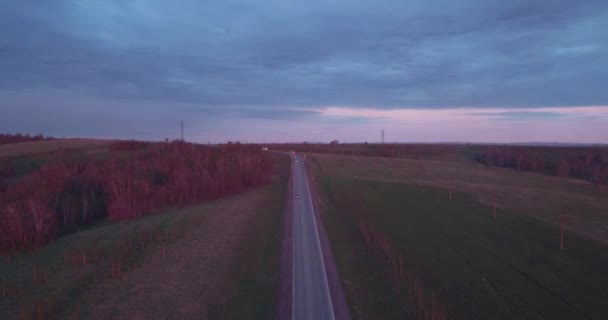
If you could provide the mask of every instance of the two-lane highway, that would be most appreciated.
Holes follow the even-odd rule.
[[[292,292],[292,320],[316,320],[335,319],[322,250],[308,182],[302,155],[291,155],[292,161],[293,199],[293,223]]]

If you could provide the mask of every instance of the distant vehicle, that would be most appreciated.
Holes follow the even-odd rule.
[[[263,152],[264,151],[267,151],[268,149],[268,147],[262,147]]]
[[[295,197],[296,199],[300,199],[300,195],[296,195]]]
[[[295,151],[291,150],[290,151],[290,152],[293,156],[295,153]]]

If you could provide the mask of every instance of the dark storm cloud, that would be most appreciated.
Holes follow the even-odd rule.
[[[64,90],[93,97],[121,99],[137,102],[152,100],[189,103],[193,111],[270,118],[299,116],[305,111],[281,110],[287,106],[302,108],[334,105],[381,108],[504,107],[526,107],[606,105],[608,93],[603,87],[608,81],[608,14],[606,1],[459,1],[449,4],[439,1],[393,1],[378,3],[366,1],[259,1],[123,1],[48,1],[7,1],[0,12],[0,93],[25,89]]]

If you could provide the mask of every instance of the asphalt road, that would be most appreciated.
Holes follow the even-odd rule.
[[[315,215],[302,155],[291,155],[292,160],[293,202],[293,222],[292,293],[292,320],[307,319],[314,320],[335,319],[333,306],[328,284],[328,280],[325,267]]]

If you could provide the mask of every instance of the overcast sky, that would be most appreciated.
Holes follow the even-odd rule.
[[[368,1],[224,0],[213,1],[161,0],[3,0],[0,9],[0,131],[42,133],[56,136],[155,139],[178,137],[180,120],[184,120],[188,140],[219,142],[229,140],[252,141],[379,141],[381,128],[385,128],[387,141],[608,142],[608,0],[593,1],[551,0]]]

